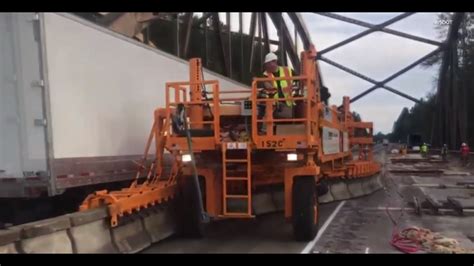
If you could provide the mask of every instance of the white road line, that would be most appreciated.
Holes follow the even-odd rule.
[[[368,254],[369,252],[369,247],[366,247],[365,252],[365,254]]]
[[[339,203],[339,204],[333,212],[323,225],[318,232],[318,233],[314,239],[308,243],[305,247],[301,252],[301,254],[306,254],[310,253],[311,250],[324,233],[327,228],[332,221],[343,206],[344,205],[346,201],[343,201]]]

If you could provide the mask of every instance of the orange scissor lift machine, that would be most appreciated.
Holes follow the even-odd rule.
[[[119,191],[97,191],[86,198],[79,209],[84,210],[108,205],[112,226],[116,226],[121,218],[157,205],[175,198],[174,207],[181,230],[191,235],[202,235],[204,222],[210,218],[214,220],[233,218],[254,218],[256,214],[253,196],[266,191],[279,189],[283,191],[284,218],[292,222],[295,238],[299,240],[308,240],[316,235],[318,228],[318,186],[322,180],[339,180],[365,178],[380,172],[380,166],[372,158],[372,123],[354,122],[349,109],[349,97],[344,97],[342,111],[335,106],[328,107],[321,101],[319,73],[316,61],[316,49],[312,48],[301,53],[301,75],[282,78],[254,78],[251,89],[221,90],[217,80],[204,80],[200,59],[190,59],[190,82],[171,82],[166,84],[166,106],[154,111],[154,122],[146,146],[145,152],[134,182],[130,186]],[[288,98],[274,98],[271,91],[260,88],[259,84],[284,79],[290,84]],[[289,116],[278,115],[278,109],[288,101],[294,103]],[[357,144],[362,155],[357,161],[352,159],[352,147]],[[354,134],[356,128],[366,129],[366,136],[358,136]],[[156,157],[149,159],[148,155],[153,146]],[[270,97],[260,97],[264,91]],[[264,107],[264,116],[258,110]]]

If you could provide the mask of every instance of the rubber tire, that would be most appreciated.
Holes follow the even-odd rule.
[[[294,237],[298,241],[310,241],[315,237],[318,231],[319,224],[319,206],[318,197],[316,190],[314,177],[298,177],[294,179],[292,191],[292,221]],[[315,212],[314,207],[317,207],[317,216],[315,222]]]
[[[194,187],[193,177],[183,177],[184,180],[179,188],[179,195],[177,199],[177,206],[178,230],[179,234],[185,237],[198,238],[202,238],[204,235],[204,224],[201,218],[201,214],[198,206],[198,200],[200,200],[196,191]]]

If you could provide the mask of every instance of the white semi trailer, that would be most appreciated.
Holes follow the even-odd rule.
[[[0,217],[19,217],[18,210],[31,214],[30,208],[39,209],[40,202],[48,208],[55,204],[54,199],[63,202],[58,195],[66,194],[68,190],[73,190],[78,201],[87,193],[96,190],[97,186],[130,180],[135,175],[136,167],[132,160],[138,159],[142,153],[152,122],[153,109],[164,106],[165,81],[188,80],[188,62],[69,14],[47,13],[1,13],[0,18],[0,107],[0,199],[2,203]],[[247,87],[220,75],[206,70],[204,78],[220,80],[221,91]]]

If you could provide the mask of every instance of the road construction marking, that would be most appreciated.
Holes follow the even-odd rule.
[[[327,228],[332,221],[343,206],[344,205],[346,201],[343,201],[339,203],[339,204],[326,221],[318,232],[318,233],[314,239],[308,243],[305,247],[301,252],[301,254],[306,254],[310,253],[311,250],[316,244],[324,233]]]

